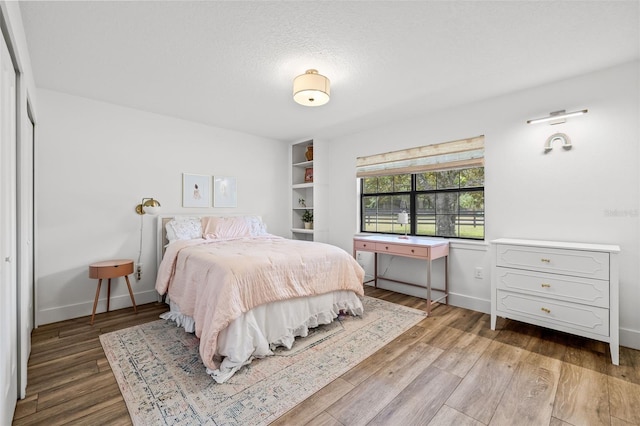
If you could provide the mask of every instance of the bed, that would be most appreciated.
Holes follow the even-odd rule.
[[[276,346],[292,347],[295,337],[307,335],[309,328],[330,323],[341,314],[361,315],[363,311],[362,303],[364,270],[346,251],[328,244],[288,239],[269,234],[261,218],[253,215],[233,216],[163,216],[158,219],[159,264],[156,288],[159,294],[167,297],[171,310],[161,317],[173,321],[179,326],[199,337],[199,353],[208,372],[218,384],[225,382],[239,369],[254,359],[271,355]]]

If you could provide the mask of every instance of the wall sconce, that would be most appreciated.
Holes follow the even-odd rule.
[[[320,106],[326,104],[330,99],[330,82],[328,78],[319,74],[317,70],[313,69],[309,69],[303,74],[296,77],[293,82],[293,97],[296,102],[304,106]]]
[[[402,212],[397,214],[397,222],[405,227],[405,234],[404,236],[400,236],[399,238],[404,239],[408,239],[407,232],[407,226],[409,223],[409,215],[404,209]]]
[[[137,214],[142,215],[146,213],[153,215],[157,214],[161,208],[161,204],[153,198],[143,198],[140,204],[136,206],[135,210]]]
[[[161,208],[161,204],[153,198],[142,198],[141,203],[137,205],[135,209],[136,213],[140,215],[140,234],[139,253],[136,265],[136,280],[140,281],[142,273],[142,266],[141,259],[143,247],[143,232],[144,220],[142,215],[147,214],[153,215],[158,214]]]
[[[534,124],[546,122],[551,122],[552,125],[559,124],[566,122],[566,118],[572,117],[585,114],[589,111],[585,109],[577,111],[571,112],[566,112],[565,110],[561,110],[553,112],[551,112],[549,116],[535,119],[527,120],[527,124]]]

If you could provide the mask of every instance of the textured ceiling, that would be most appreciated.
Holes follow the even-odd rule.
[[[36,86],[271,138],[289,141],[354,132],[370,126],[521,89],[639,59],[640,55],[640,1],[322,1],[272,2],[208,1],[45,2],[32,1],[20,3]],[[331,101],[325,106],[313,108],[299,106],[292,101],[292,78],[313,67],[331,79]]]

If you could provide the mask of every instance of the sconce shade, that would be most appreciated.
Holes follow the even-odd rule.
[[[161,205],[158,201],[152,198],[143,198],[140,204],[136,206],[136,212],[140,215],[147,213],[153,215],[157,214],[160,211]]]
[[[293,97],[296,102],[304,106],[320,106],[326,104],[330,99],[330,82],[328,78],[322,75],[318,74],[318,71],[314,69],[309,69],[303,74],[296,77],[293,82]]]
[[[151,215],[156,215],[161,209],[159,205],[157,206],[146,206],[145,208],[145,212]]]

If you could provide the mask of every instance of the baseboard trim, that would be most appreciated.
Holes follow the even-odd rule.
[[[448,302],[450,305],[471,310],[490,314],[491,310],[491,301],[489,300],[478,298],[450,292],[448,296]],[[426,288],[418,286],[410,286],[399,283],[385,281],[381,278],[378,283],[378,288],[397,292],[424,299],[426,295]],[[434,295],[434,299],[443,295],[441,291],[433,289]]]
[[[92,314],[93,306],[93,301],[39,310],[37,315],[38,321],[38,326],[41,325],[87,316]],[[132,306],[131,300],[128,294],[125,295],[111,296],[110,305],[110,311],[126,308]],[[158,301],[158,293],[154,290],[150,290],[133,294],[137,305],[156,302]],[[106,312],[106,298],[100,298],[97,306],[96,313]]]
[[[619,328],[619,335],[620,345],[629,348],[640,350],[640,331],[636,330],[629,329],[623,328]]]
[[[489,314],[491,313],[491,301],[489,300],[477,298],[459,294],[453,293],[449,293],[448,300],[449,304],[458,307]]]

